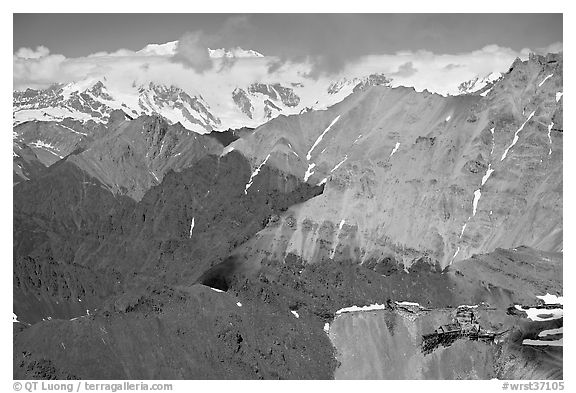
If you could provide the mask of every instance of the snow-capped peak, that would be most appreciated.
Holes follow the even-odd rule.
[[[478,76],[468,81],[461,83],[458,87],[458,91],[460,95],[469,94],[478,94],[482,95],[486,91],[499,79],[503,76],[500,72],[491,72],[483,77]]]
[[[71,82],[62,86],[62,94],[64,99],[68,99],[73,93],[80,93],[86,91],[94,86],[98,83],[102,83],[97,78],[89,77],[82,80],[74,82]]]
[[[148,44],[142,49],[135,53],[146,56],[174,56],[178,42],[178,41],[172,41],[162,44]]]
[[[345,77],[338,80],[330,84],[328,88],[328,93],[332,95],[339,94],[342,90],[346,90],[349,95],[352,91],[356,92],[370,86],[376,86],[381,85],[386,86],[390,86],[392,79],[388,78],[383,74],[371,74],[364,77],[354,77],[349,79]]]
[[[100,79],[89,78],[65,85],[54,86],[45,90],[31,90],[24,92],[15,92],[13,101],[14,125],[30,120],[51,121],[60,121],[67,117],[84,122],[91,120],[99,123],[107,122],[113,110],[121,110],[130,117],[134,118],[143,114],[154,115],[160,115],[173,124],[178,123],[190,130],[199,133],[209,132],[220,125],[220,119],[211,113],[209,104],[199,95],[189,94],[177,87],[157,84],[151,82],[146,85],[139,86],[135,84],[127,90],[106,86]]]
[[[246,50],[240,47],[237,47],[228,49],[224,48],[212,49],[208,48],[209,56],[212,58],[241,58],[264,57],[264,55],[253,50]],[[162,44],[150,44],[135,53],[144,56],[174,56],[178,45],[178,41],[172,41]]]
[[[227,49],[222,48],[216,49],[208,49],[211,58],[224,58],[222,57],[231,58],[243,58],[260,57],[264,57],[264,55],[260,53],[253,50],[245,50],[239,47],[235,47],[237,48]]]

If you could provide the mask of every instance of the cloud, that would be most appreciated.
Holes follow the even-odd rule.
[[[213,68],[218,63],[217,73],[232,68],[236,61],[236,58],[224,58],[216,62],[210,57],[208,48],[220,48],[224,42],[233,42],[240,35],[245,35],[251,28],[250,19],[249,15],[238,15],[229,17],[215,33],[209,34],[202,31],[196,31],[186,32],[177,42],[175,53],[172,60],[194,70],[199,73],[202,73]]]
[[[237,60],[237,58],[226,57],[222,57],[220,60],[219,65],[217,72],[220,73],[226,71],[228,71],[233,67]]]
[[[49,49],[43,46],[39,46],[34,50],[30,48],[26,48],[24,47],[19,49],[15,54],[16,58],[27,59],[37,59],[48,56],[50,52]]]
[[[464,65],[460,64],[452,64],[452,63],[445,66],[444,65],[444,69],[447,71],[450,71],[461,67],[465,67]]]
[[[382,73],[392,76],[394,86],[402,85],[414,87],[417,91],[427,90],[444,94],[458,94],[458,84],[478,76],[484,76],[491,72],[506,72],[516,58],[527,59],[529,51],[525,53],[496,45],[488,45],[480,49],[473,51],[454,54],[438,54],[428,51],[402,51],[392,54],[365,56],[355,63],[347,65],[343,72],[349,75],[367,75],[373,73]]]
[[[398,71],[389,75],[397,77],[409,77],[417,73],[419,71],[413,66],[413,62],[410,61],[403,64],[398,67]]]
[[[530,48],[525,48],[520,51],[524,54],[527,54],[531,52],[536,53],[541,55],[545,55],[548,53],[558,53],[563,52],[563,46],[562,42],[555,42],[545,47],[535,48],[534,50],[528,49]]]
[[[267,64],[267,70],[268,74],[272,74],[278,71],[286,62],[285,60],[278,58],[272,58]]]
[[[206,39],[200,31],[196,32],[189,32],[184,34],[178,41],[176,48],[176,52],[172,58],[173,61],[180,63],[187,67],[191,68],[200,73],[212,68],[213,64],[209,54],[208,47],[205,43]]]
[[[210,94],[222,94],[232,83],[238,86],[246,86],[254,82],[270,83],[280,80],[308,85],[341,78],[383,73],[393,78],[393,85],[413,86],[418,90],[426,89],[444,94],[456,94],[459,83],[496,71],[506,72],[516,57],[526,59],[530,50],[517,51],[495,45],[489,45],[474,51],[454,54],[440,54],[429,51],[399,51],[395,53],[364,56],[360,56],[354,60],[340,65],[341,70],[332,74],[321,71],[326,67],[317,67],[323,60],[312,57],[271,57],[243,59],[210,59],[207,48],[208,44],[217,44],[216,35],[208,37],[198,33],[188,33],[177,49],[178,62],[172,56],[173,51],[165,51],[157,54],[137,52],[123,49],[110,53],[102,52],[79,58],[67,58],[59,54],[51,54],[47,48],[20,48],[13,56],[13,80],[15,89],[20,90],[27,88],[45,88],[54,83],[65,83],[91,77],[101,78],[107,77],[111,84],[130,87],[133,81],[138,85],[152,81],[181,87],[193,94],[196,89],[201,89],[203,95]],[[537,51],[561,50],[563,44],[557,43]],[[218,89],[202,89],[201,86],[218,86]],[[231,25],[246,23],[246,19],[240,19]]]
[[[21,48],[13,55],[13,78],[14,88],[19,88],[22,84],[26,87],[39,88],[46,87],[54,82],[55,77],[58,73],[61,65],[67,59],[61,55],[50,55],[48,48],[43,47],[39,47],[34,50],[27,48]]]

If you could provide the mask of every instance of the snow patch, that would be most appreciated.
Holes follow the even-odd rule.
[[[419,303],[413,302],[404,301],[400,302],[395,301],[395,302],[397,305],[410,306],[416,306],[421,307]]]
[[[451,117],[451,115],[448,115],[450,116],[446,117],[445,121],[447,122],[450,121]]]
[[[250,188],[253,182],[253,179],[257,176],[261,169],[266,163],[270,157],[270,152],[263,161],[254,171],[251,175],[248,183],[246,184],[244,193],[247,194],[248,189]]]
[[[515,309],[526,312],[527,318],[533,321],[549,321],[562,318],[563,316],[563,309],[561,308],[550,309],[528,308],[524,308],[519,305],[515,305]],[[552,315],[547,317],[539,317],[542,315]]]
[[[391,153],[389,157],[392,157],[398,149],[400,145],[400,144],[401,143],[397,142]]]
[[[318,186],[320,186],[326,183],[327,182],[327,178],[323,178],[317,185]]]
[[[457,249],[454,254],[450,263],[451,264],[454,260],[458,254],[460,250],[460,246],[458,246]]]
[[[483,176],[481,184],[483,186],[486,182],[490,176],[494,171],[491,167],[491,164],[489,164],[489,166],[487,170],[485,175]]]
[[[32,146],[38,148],[43,149],[55,155],[61,159],[64,157],[56,153],[57,149],[52,145],[50,143],[46,143],[42,141],[38,140],[29,144]]]
[[[504,152],[501,158],[501,162],[505,159],[507,155],[509,150],[516,144],[519,138],[518,136],[519,132],[523,129],[527,122],[534,116],[535,112],[534,110],[525,121],[515,133],[513,140],[511,144]]]
[[[557,102],[562,98],[563,94],[563,92],[557,92],[556,95],[556,102]]]
[[[304,178],[304,182],[306,182],[312,174],[314,174],[313,168],[317,165],[314,163],[310,163],[308,167],[305,174]]]
[[[559,304],[563,305],[563,298],[562,296],[558,296],[547,293],[546,295],[539,296],[535,296],[538,298],[542,300],[546,304]]]
[[[71,131],[72,132],[80,135],[87,136],[87,134],[85,133],[80,132],[73,129],[62,124],[59,124],[59,126],[60,126]]]
[[[55,149],[55,147],[49,143],[45,143],[44,141],[38,140],[37,141],[30,143],[30,145],[38,148],[53,149]]]
[[[552,151],[552,146],[551,131],[554,125],[554,122],[552,122],[548,127],[548,132],[549,146],[549,155],[551,155]]]
[[[242,303],[241,302],[237,302],[236,304],[238,307],[242,307]]]
[[[193,217],[191,222],[189,234],[189,238],[191,238],[193,233],[193,229],[195,225],[195,218]]]
[[[563,333],[563,327],[560,327],[560,328],[544,330],[539,333],[538,336],[540,337],[544,337],[550,335],[564,334]]]
[[[548,341],[542,340],[524,339],[522,343],[523,345],[544,346],[563,346],[563,339],[561,338],[562,339]]]
[[[339,119],[341,115],[338,115],[323,132],[317,139],[312,146],[308,152],[306,157],[307,157],[308,162],[311,158],[311,154],[314,149],[322,140],[324,136]]]
[[[323,330],[327,333],[329,333],[330,325],[329,323],[325,323],[324,326]]]
[[[473,209],[473,216],[475,216],[477,210],[477,206],[479,201],[481,197],[481,193],[480,189],[479,189],[474,192]]]
[[[224,291],[216,288],[210,287],[210,289],[216,292],[220,293],[224,293]]]
[[[464,232],[468,222],[466,222],[462,227],[461,232],[459,236],[459,238],[462,238]]]
[[[292,310],[291,313],[297,318],[299,318],[299,314],[295,311]]]
[[[495,128],[491,128],[490,131],[492,135],[492,146],[490,154],[491,156],[493,153],[495,148],[495,144],[494,133]]]
[[[345,222],[345,219],[342,219],[339,224],[338,229],[336,236],[336,240],[334,245],[331,251],[329,259],[334,259],[335,254],[337,246],[338,246],[338,239],[340,235],[342,228]]]
[[[359,307],[354,305],[349,307],[343,308],[335,312],[337,313],[334,314],[338,315],[343,313],[356,312],[372,311],[377,310],[382,310],[386,309],[386,305],[378,304],[373,304],[371,305]]]
[[[226,155],[234,150],[235,150],[234,146],[230,145],[223,149],[223,150],[220,156],[221,157],[222,157]]]
[[[481,93],[480,92],[480,96],[485,97],[486,97],[489,92],[494,88],[492,87],[488,89]]]
[[[343,159],[330,171],[331,173],[335,171],[347,160],[348,156],[349,155],[345,155],[344,159]]]
[[[541,87],[546,81],[547,80],[554,75],[552,74],[549,75],[544,78],[545,79],[541,81],[538,86]]]

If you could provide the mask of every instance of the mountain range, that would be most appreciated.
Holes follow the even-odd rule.
[[[151,379],[350,379],[373,378],[396,379],[562,379],[562,329],[563,175],[563,54],[516,59],[507,72],[493,73],[461,84],[459,95],[444,95],[393,84],[393,78],[379,73],[319,83],[293,81],[229,83],[221,87],[226,101],[212,101],[210,93],[151,83],[121,89],[107,80],[89,79],[46,89],[14,92],[14,205],[13,210],[14,378]],[[422,350],[422,337],[455,319],[463,308],[472,310],[486,331],[496,332],[490,341],[456,336],[428,352]],[[210,51],[217,58],[259,58],[260,53],[239,49]],[[177,43],[144,47],[147,55],[174,53]]]

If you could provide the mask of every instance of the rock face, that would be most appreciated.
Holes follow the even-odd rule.
[[[391,88],[384,75],[332,85],[333,95],[352,93],[345,100],[328,108],[284,116],[276,108],[298,109],[297,85],[287,90],[280,85],[259,83],[235,91],[242,110],[255,115],[254,107],[275,117],[259,128],[200,135],[159,115],[133,117],[124,109],[107,112],[106,121],[26,122],[15,126],[14,153],[13,259],[14,325],[13,372],[15,378],[150,379],[355,379],[359,378],[428,379],[562,379],[562,305],[547,303],[562,292],[562,150],[562,56],[550,55],[517,62],[485,93],[447,97],[403,87]],[[473,340],[459,336],[423,351],[423,337],[457,318],[460,305],[474,311],[483,328],[496,333],[490,340]],[[188,100],[177,90],[150,85],[147,106],[182,101],[209,122],[217,122],[201,98]],[[103,85],[91,85],[88,97],[112,97]]]
[[[115,193],[129,196],[139,201],[146,191],[151,187],[160,183],[165,175],[170,170],[181,171],[209,154],[219,154],[222,150],[222,146],[212,138],[191,132],[179,125],[171,125],[161,117],[155,116],[144,116],[134,120],[125,120],[121,122],[110,124],[108,134],[92,143],[89,148],[80,153],[70,157],[70,161],[74,163],[101,182]]]
[[[38,159],[38,157],[30,147],[24,143],[14,140],[13,143],[13,185],[23,181],[29,180],[39,175],[46,166]]]
[[[391,79],[387,77],[383,74],[372,74],[368,76],[363,78],[354,78],[350,79],[344,78],[340,80],[334,82],[330,84],[327,90],[329,94],[334,95],[338,94],[345,90],[352,88],[352,92],[357,92],[367,87],[380,85],[385,86],[390,86],[392,81]]]
[[[300,97],[295,93],[293,88],[283,86],[279,83],[270,84],[258,83],[253,83],[245,90],[241,88],[236,88],[232,93],[232,98],[236,106],[250,119],[256,119],[261,118],[268,120],[279,115],[286,108],[293,108],[298,106],[300,102]]]
[[[219,142],[225,147],[237,140],[253,132],[252,128],[244,127],[240,129],[232,129],[225,131],[216,132],[212,132],[206,135],[215,139]]]
[[[437,310],[412,312],[406,311],[400,312],[388,310],[339,314],[330,326],[329,336],[337,351],[336,357],[339,363],[334,375],[335,379],[512,379],[551,379],[562,378],[562,349],[552,347],[544,348],[538,356],[538,349],[520,344],[527,334],[519,329],[515,330],[508,340],[485,341],[460,338],[445,346],[441,346],[429,354],[422,352],[421,345],[422,335],[431,332],[438,326],[450,320],[455,311],[451,309],[435,309]],[[493,310],[479,310],[480,322],[495,323],[491,328],[497,329],[517,323],[514,318]],[[548,323],[547,327],[555,326],[555,323]],[[531,364],[526,368],[520,365]]]

